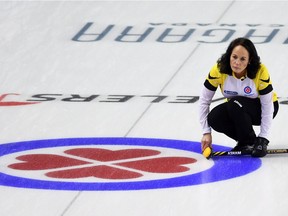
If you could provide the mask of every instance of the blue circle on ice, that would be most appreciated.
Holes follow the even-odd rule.
[[[192,174],[172,178],[140,181],[110,182],[88,182],[55,181],[39,180],[16,176],[0,172],[0,185],[27,188],[58,190],[94,191],[136,190],[151,189],[166,188],[188,186],[197,185],[221,181],[246,175],[258,169],[261,165],[261,160],[257,158],[233,156],[227,157],[214,157],[213,159],[214,165],[208,169]],[[41,140],[27,141],[4,144],[0,145],[0,156],[8,155],[13,153],[44,148],[71,146],[82,146],[113,145],[141,146],[150,147],[158,147],[182,150],[201,154],[201,148],[199,142],[165,139],[141,138],[127,138],[119,137],[109,138],[102,137],[100,138],[68,138]],[[230,148],[218,145],[214,145],[214,150],[221,151],[226,151]],[[206,160],[204,156],[202,160]]]

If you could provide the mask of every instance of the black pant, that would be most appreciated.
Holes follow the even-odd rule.
[[[215,131],[226,134],[229,137],[237,141],[241,142],[245,142],[255,138],[255,133],[253,127],[253,125],[259,126],[261,123],[261,106],[259,98],[255,99],[244,97],[238,97],[231,98],[229,101],[219,105],[212,109],[208,116],[208,123]],[[273,118],[275,117],[278,111],[279,107],[278,100],[274,104],[274,109]]]

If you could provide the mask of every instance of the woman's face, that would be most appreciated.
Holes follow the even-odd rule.
[[[249,62],[249,53],[247,50],[247,49],[240,45],[237,46],[233,48],[230,58],[230,66],[235,75],[240,77],[245,75],[246,73],[246,69]]]

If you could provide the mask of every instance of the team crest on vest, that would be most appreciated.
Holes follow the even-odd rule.
[[[251,87],[247,86],[244,88],[244,93],[247,94],[251,94],[252,92],[252,91]]]

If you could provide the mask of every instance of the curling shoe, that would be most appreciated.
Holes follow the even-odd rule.
[[[254,157],[262,157],[266,156],[267,152],[267,147],[269,142],[270,141],[265,138],[261,137],[257,137],[255,141],[254,147],[251,155]]]

